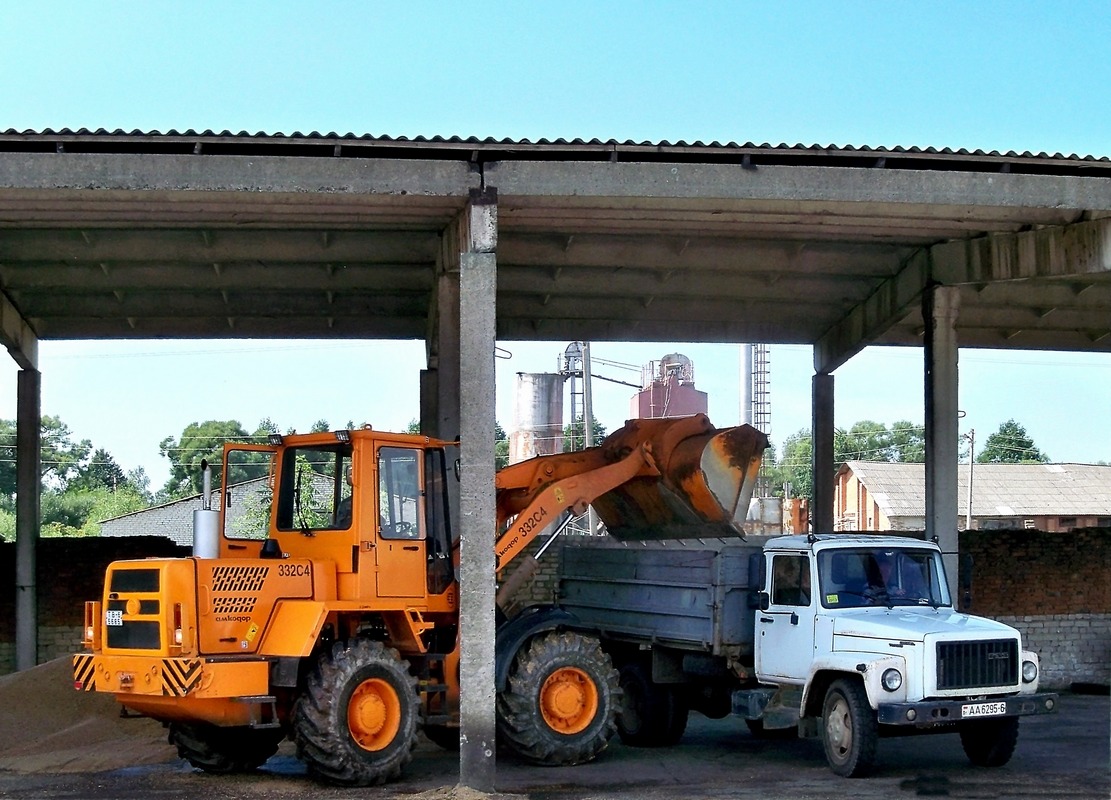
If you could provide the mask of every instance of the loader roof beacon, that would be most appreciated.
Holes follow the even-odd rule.
[[[111,693],[126,709],[164,722],[182,758],[213,774],[249,771],[264,763],[289,736],[313,777],[339,785],[373,785],[396,778],[409,760],[420,731],[444,747],[458,747],[458,533],[450,528],[448,481],[454,480],[455,443],[368,429],[272,437],[269,445],[227,444],[216,477],[216,499],[207,491],[194,519],[194,557],[121,561],[108,566],[102,598],[85,603],[84,650],[74,656],[75,689]],[[700,535],[740,537],[766,438],[750,426],[718,430],[701,414],[679,419],[631,421],[596,448],[524,461],[497,473],[497,570],[513,563],[536,537],[592,503],[614,536],[628,541]],[[519,756],[539,764],[576,764],[596,757],[616,730],[619,673],[598,638],[572,631],[562,611],[527,609],[498,628],[498,735]]]

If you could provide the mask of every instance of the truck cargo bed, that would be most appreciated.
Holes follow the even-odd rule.
[[[559,578],[559,605],[577,616],[584,625],[613,638],[721,655],[751,653],[754,633],[754,611],[750,606],[750,561],[758,564],[763,550],[757,545],[733,541],[678,541],[625,545],[606,539],[568,541],[562,551]]]

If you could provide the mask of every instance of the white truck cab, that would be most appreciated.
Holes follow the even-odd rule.
[[[1022,649],[1020,632],[1007,625],[955,611],[947,583],[939,547],[932,542],[903,537],[831,534],[776,537],[765,543],[763,584],[755,624],[755,673],[761,686],[776,690],[766,698],[796,698],[801,735],[820,735],[833,771],[848,776],[863,774],[872,767],[877,737],[896,726],[959,731],[967,755],[975,764],[1005,764],[1014,750],[1020,716],[1055,711],[1058,696],[1038,693],[1039,664],[1037,654]]]

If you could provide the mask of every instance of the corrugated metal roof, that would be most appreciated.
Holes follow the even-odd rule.
[[[871,167],[905,169],[941,169],[1040,172],[1059,174],[1111,165],[1111,158],[1087,155],[952,148],[786,143],[771,143],[669,140],[652,141],[550,138],[529,139],[447,136],[416,137],[310,131],[286,133],[183,130],[151,131],[96,128],[20,130],[10,128],[0,133],[0,149],[18,149],[22,146],[43,145],[53,141],[64,146],[64,139],[92,143],[138,144],[171,146],[187,140],[204,148],[206,140],[209,145],[227,144],[264,146],[328,145],[341,147],[334,155],[343,156],[342,147],[350,145],[433,151],[456,150],[465,157],[482,160],[486,151],[496,151],[499,158],[534,155],[539,151],[577,153],[635,154],[639,160],[653,156],[673,158],[681,154],[702,159],[757,159],[757,163],[794,163],[808,159],[865,161]]]
[[[1080,464],[977,464],[973,468],[973,491],[972,512],[975,517],[1009,516],[1077,516],[1084,515],[1111,516],[1111,466]],[[850,461],[845,464],[867,489],[887,517],[923,516],[925,512],[924,464]],[[958,496],[963,509],[967,498],[968,465],[958,467]]]

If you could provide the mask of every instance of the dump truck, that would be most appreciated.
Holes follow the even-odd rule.
[[[1020,717],[1056,711],[1058,695],[1038,692],[1039,658],[1023,648],[1019,632],[1005,624],[956,611],[936,542],[900,536],[835,533],[782,536],[758,542],[692,540],[630,545],[585,540],[563,546],[557,604],[531,610],[534,615],[558,618],[565,629],[597,642],[619,671],[622,704],[617,723],[621,740],[635,746],[665,746],[680,741],[691,708],[717,719],[732,714],[743,718],[754,735],[819,737],[832,772],[845,777],[866,776],[877,763],[877,742],[886,735],[956,732],[971,763],[982,766],[1005,765],[1015,749]]]
[[[459,674],[458,533],[451,526],[450,485],[458,476],[457,443],[366,429],[271,437],[267,444],[227,444],[215,477],[207,472],[201,507],[194,512],[194,552],[190,558],[124,560],[108,565],[102,597],[85,603],[83,651],[74,656],[74,685],[77,691],[111,693],[127,711],[162,721],[181,757],[211,774],[250,771],[265,762],[288,736],[313,777],[339,785],[371,785],[397,778],[410,758],[421,731],[443,747],[459,747]],[[741,535],[766,437],[748,425],[717,430],[704,415],[677,419],[631,421],[594,449],[530,459],[496,473],[497,571],[532,560],[520,557],[537,537],[592,503],[613,532],[633,540],[707,533]],[[527,611],[506,620],[497,631],[497,727],[500,741],[525,759],[542,764],[576,764],[596,757],[616,730],[620,676],[599,640],[564,627],[558,616]]]

